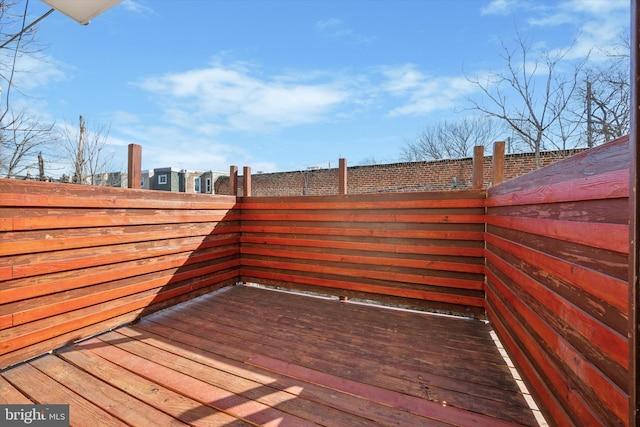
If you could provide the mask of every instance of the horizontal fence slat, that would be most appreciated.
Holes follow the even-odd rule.
[[[452,262],[418,259],[412,259],[405,256],[401,258],[391,257],[384,257],[375,254],[366,256],[358,255],[352,255],[337,253],[327,253],[303,252],[290,250],[242,246],[241,250],[241,254],[246,255],[253,255],[297,259],[311,259],[319,261],[380,266],[408,267],[418,269],[438,270],[484,274],[484,264],[474,264],[462,261],[458,262]]]
[[[5,179],[0,179],[0,192],[3,196],[0,200],[0,206],[25,207],[55,207],[113,209],[133,209],[137,208],[148,209],[218,209],[229,210],[235,206],[236,198],[232,196],[190,194],[159,191],[126,189],[67,184],[63,184]]]
[[[154,225],[103,227],[93,227],[89,229],[64,229],[10,232],[0,234],[0,256],[25,254],[83,248],[88,248],[118,244],[201,236],[212,236],[222,234],[240,233],[239,221],[226,221],[222,223],[217,222],[170,224],[160,224]]]
[[[358,250],[368,252],[386,252],[390,254],[410,254],[433,255],[464,256],[482,258],[484,251],[482,246],[474,247],[458,245],[445,246],[441,245],[442,242],[427,241],[423,242],[419,241],[415,241],[410,244],[380,243],[357,241],[348,241],[324,239],[324,240],[305,238],[299,235],[288,237],[284,237],[269,235],[251,235],[245,232],[241,237],[241,241],[243,245],[258,244],[278,246],[286,246],[341,249],[350,250]]]
[[[361,228],[357,229],[351,228],[343,228],[329,227],[325,228],[307,227],[295,227],[295,234],[365,237],[397,238],[416,239],[451,240],[464,240],[483,241],[484,231],[458,231],[436,230],[390,230],[379,227],[375,229]],[[269,233],[286,235],[291,234],[292,226],[280,225],[259,225],[243,224],[242,229],[242,233]]]
[[[628,319],[629,189],[629,145],[625,137],[491,188],[487,190],[486,279],[487,314],[503,341],[508,343],[513,358],[529,372],[527,378],[545,413],[560,424],[595,425],[626,425],[628,418],[629,362]]]
[[[509,193],[496,195],[488,198],[486,207],[500,206],[509,206],[529,204],[554,203],[585,200],[620,198],[628,197],[629,191],[629,169],[621,169],[599,175],[581,178],[575,180],[549,184],[550,185],[523,190],[519,189]]]
[[[496,216],[489,215],[486,223],[527,233],[536,234],[561,240],[604,249],[621,253],[628,254],[629,250],[628,237],[629,225],[598,223],[588,223],[588,232],[585,232],[585,223],[578,221],[567,221],[548,219]]]
[[[555,274],[560,278],[589,293],[623,311],[627,310],[628,287],[625,282],[607,275],[586,268],[582,268],[578,265],[565,263],[560,260],[540,252],[528,249],[524,246],[507,241],[492,235],[487,235],[486,242],[513,254],[531,264],[538,266],[542,272]],[[598,286],[593,286],[596,282]]]
[[[448,293],[437,292],[425,290],[408,289],[342,281],[331,280],[323,278],[308,277],[294,274],[283,274],[282,272],[272,273],[268,271],[254,270],[243,267],[241,270],[241,278],[243,281],[260,283],[260,279],[269,279],[284,283],[288,282],[301,284],[316,285],[320,287],[333,289],[339,293],[340,290],[345,290],[358,291],[373,294],[387,295],[413,299],[440,302],[477,307],[484,307],[484,298]]]

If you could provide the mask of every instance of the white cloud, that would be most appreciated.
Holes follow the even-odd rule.
[[[588,13],[596,16],[609,13],[616,11],[622,11],[629,12],[630,8],[629,1],[625,0],[569,0],[562,6],[571,11]]]
[[[368,44],[374,41],[375,37],[366,36],[358,32],[353,28],[349,27],[345,22],[337,18],[334,17],[317,21],[314,28],[323,36],[343,41],[354,44]]]
[[[536,34],[539,43],[552,53],[556,53],[569,49],[566,59],[582,59],[589,55],[591,60],[598,61],[606,58],[605,52],[620,52],[620,36],[628,32],[630,20],[629,16],[630,8],[627,0],[569,0],[554,2],[540,2],[508,0],[493,0],[480,10],[483,15],[511,15],[518,30],[525,34],[530,32]],[[552,46],[548,44],[556,32],[569,31],[575,38],[575,42],[571,45],[572,40],[565,37],[565,44],[560,46]]]
[[[533,18],[529,20],[530,24],[539,27],[552,27],[562,25],[572,25],[576,32],[576,41],[566,58],[575,59],[583,58],[590,54],[590,59],[596,61],[606,58],[603,52],[619,51],[621,47],[621,36],[628,32],[630,19],[629,18],[630,9],[627,0],[571,0],[558,4],[557,8],[548,8],[540,18]]]
[[[154,13],[153,9],[144,2],[131,0],[124,0],[121,4],[121,6],[130,12],[141,15],[148,15]]]
[[[321,20],[317,21],[315,26],[317,30],[324,32],[325,31],[331,31],[336,28],[344,25],[344,23],[340,20],[334,17],[333,18],[329,18],[324,20]]]
[[[492,0],[485,6],[481,8],[481,15],[506,15],[512,13],[518,5],[517,0]]]
[[[67,72],[64,70],[69,68],[60,62],[55,60],[51,56],[42,55],[35,57],[31,55],[21,55],[18,59],[16,63],[14,79],[14,84],[19,90],[27,93],[31,90],[48,84],[55,81],[60,81],[67,78]]]
[[[407,115],[412,116],[427,114],[431,112],[456,108],[462,99],[477,89],[475,85],[462,76],[430,76],[417,69],[414,65],[409,64],[397,67],[389,67],[381,70],[387,80],[382,89],[393,96],[401,99],[404,104],[394,108],[388,113],[390,117]]]
[[[262,77],[257,73],[243,66],[227,66],[220,64],[215,64],[209,68],[192,70],[145,79],[139,86],[159,97],[171,122],[176,125],[200,129],[201,133],[216,134],[224,130],[251,132],[263,132],[278,128],[294,126],[322,121],[328,113],[349,102],[350,92],[334,80],[314,82],[305,81],[307,78],[303,72],[297,79],[289,73],[286,78],[270,77]]]

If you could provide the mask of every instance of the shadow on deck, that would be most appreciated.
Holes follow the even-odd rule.
[[[72,425],[276,425],[285,426],[326,425],[334,426],[395,425],[401,426],[436,425],[472,425],[479,426],[538,425],[534,415],[492,337],[491,326],[481,321],[378,307],[245,286],[233,286],[150,315],[133,325],[125,326],[7,370],[0,379],[0,394],[14,403],[70,403]]]

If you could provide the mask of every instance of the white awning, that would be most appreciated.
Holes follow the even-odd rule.
[[[90,21],[92,19],[103,12],[121,2],[123,0],[41,0],[41,1],[71,18],[83,25],[87,25]]]

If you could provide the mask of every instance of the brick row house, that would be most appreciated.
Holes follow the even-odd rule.
[[[184,169],[178,169],[169,167],[163,168],[156,168],[152,170],[146,170],[142,172],[142,179],[141,188],[146,189],[176,192],[211,194],[216,194],[214,185],[217,178],[225,174],[221,172],[211,171],[191,171]]]

